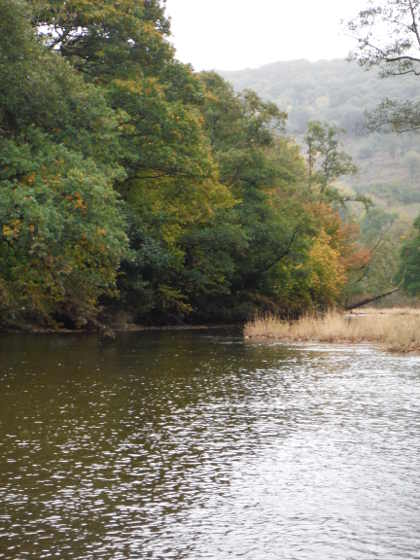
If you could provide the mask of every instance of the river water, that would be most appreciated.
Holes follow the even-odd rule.
[[[420,559],[420,357],[395,356],[368,347],[259,345],[243,342],[239,336],[221,332],[131,333],[105,344],[94,336],[3,336],[0,340],[0,560],[44,559],[259,560]]]

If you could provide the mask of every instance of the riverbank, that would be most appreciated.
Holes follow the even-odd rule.
[[[82,335],[87,334],[99,334],[107,336],[111,335],[113,336],[119,333],[165,331],[206,331],[211,330],[240,328],[241,324],[201,324],[195,325],[191,324],[179,325],[167,325],[155,326],[131,324],[115,325],[110,326],[104,325],[94,329],[90,328],[74,329],[61,327],[53,328],[44,328],[34,325],[26,325],[20,328],[6,328],[0,329],[0,334],[31,334],[50,335],[78,334]]]
[[[247,323],[244,329],[245,338],[255,340],[271,340],[303,342],[352,343],[371,343],[380,345],[390,351],[407,353],[412,352],[420,352],[420,310],[416,309],[399,309],[382,310],[371,309],[348,314],[336,312],[330,312],[321,316],[306,316],[296,321],[290,322],[271,316],[256,319]]]

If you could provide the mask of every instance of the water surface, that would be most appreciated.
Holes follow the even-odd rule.
[[[3,336],[0,340],[0,560],[51,559],[251,560],[420,559],[420,358],[386,354],[368,347],[253,345],[225,333],[129,333],[108,344],[92,336]]]

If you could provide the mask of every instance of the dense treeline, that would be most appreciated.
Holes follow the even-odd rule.
[[[249,90],[238,94],[216,73],[194,74],[189,66],[178,63],[167,39],[170,31],[162,3],[157,0],[0,0],[0,306],[2,326],[25,325],[91,327],[123,317],[142,323],[243,320],[259,309],[291,315],[336,304],[342,299],[347,280],[366,264],[370,256],[357,245],[355,227],[342,221],[339,210],[345,202],[331,184],[351,164],[339,151],[334,129],[316,125],[309,168],[298,147],[283,134],[287,115]],[[337,161],[348,166],[331,167]]]
[[[343,130],[346,149],[352,156],[359,170],[358,175],[345,177],[345,185],[359,195],[367,195],[376,206],[368,211],[358,214],[361,231],[360,241],[370,249],[370,263],[351,277],[346,289],[348,304],[377,294],[386,293],[393,287],[400,286],[413,297],[420,293],[418,248],[419,244],[419,211],[420,151],[418,143],[418,134],[420,110],[418,91],[420,56],[418,36],[416,32],[420,24],[420,1],[400,2],[396,0],[379,0],[366,6],[349,25],[350,34],[360,37],[352,61],[338,60],[312,62],[304,61],[279,62],[254,69],[222,73],[234,86],[236,90],[251,86],[261,96],[286,108],[289,114],[288,128],[303,145],[308,122],[314,119],[326,121]],[[382,33],[381,28],[387,28],[387,33]]]

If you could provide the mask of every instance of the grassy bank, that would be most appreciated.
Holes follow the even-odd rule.
[[[250,339],[265,339],[302,342],[316,341],[334,343],[371,343],[380,344],[390,351],[401,352],[409,352],[420,351],[420,310],[403,311],[391,310],[388,314],[382,309],[379,314],[376,310],[365,310],[364,314],[360,312],[356,314],[346,315],[336,312],[330,312],[322,316],[306,316],[294,322],[282,321],[275,317],[268,317],[258,318],[245,325],[244,336]]]

